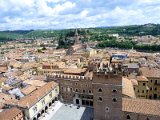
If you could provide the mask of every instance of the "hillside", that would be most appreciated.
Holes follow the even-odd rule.
[[[147,35],[151,35],[155,36],[160,35],[160,24],[147,24],[143,25],[136,25],[124,26],[106,27],[91,28],[83,29],[79,30],[79,32],[82,36],[91,35],[102,34],[100,35],[107,34],[112,34],[117,33],[123,36],[138,36]],[[8,31],[0,31],[0,42],[8,40],[23,39],[28,39],[43,38],[54,37],[58,37],[62,35],[67,37],[70,36],[74,36],[74,30],[72,29],[66,29],[64,30],[32,30],[24,31],[26,30]]]

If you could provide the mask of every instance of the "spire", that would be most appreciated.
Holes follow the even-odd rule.
[[[75,35],[76,36],[78,36],[78,32],[76,28]]]
[[[75,44],[79,44],[80,43],[79,40],[78,30],[76,28],[75,35]]]

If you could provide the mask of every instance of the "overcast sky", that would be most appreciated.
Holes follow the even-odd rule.
[[[160,0],[0,0],[0,30],[10,30],[25,29],[23,30],[30,29],[53,29],[74,28],[78,27],[82,28],[85,27],[108,26],[114,26],[135,24],[158,23],[160,23]]]

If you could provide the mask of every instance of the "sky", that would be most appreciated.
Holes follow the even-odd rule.
[[[160,0],[0,0],[0,30],[19,30],[42,29],[60,29],[79,28],[83,28],[103,26],[113,26],[132,25],[139,24],[156,23],[154,24],[160,23]]]

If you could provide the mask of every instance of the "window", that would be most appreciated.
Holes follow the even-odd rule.
[[[105,110],[107,112],[109,112],[109,107],[106,107]]]
[[[139,93],[139,89],[137,92]]]
[[[146,120],[150,120],[147,116]]]
[[[142,93],[144,93],[144,90],[142,90]]]
[[[113,89],[112,92],[115,93],[118,91],[115,89]]]
[[[83,90],[83,93],[85,93],[85,90]]]
[[[78,85],[76,82],[75,85]]]
[[[155,91],[157,91],[157,88],[155,88]]]
[[[58,91],[56,87],[55,90],[56,94]]]
[[[102,89],[100,88],[99,87],[98,92],[102,92]]]
[[[152,87],[150,87],[150,90],[152,90]]]
[[[143,83],[143,86],[147,85],[145,84],[147,83]]]
[[[113,98],[112,100],[113,102],[117,102],[117,98]]]
[[[45,104],[45,99],[43,99],[42,102],[42,106],[46,105]]]
[[[92,93],[90,89],[88,92],[91,93]]]
[[[155,85],[157,85],[157,80],[155,80]]]
[[[131,119],[130,115],[127,115],[126,119]]]
[[[37,112],[37,107],[36,105],[33,109],[34,113]]]
[[[76,87],[75,91],[78,92],[78,89]]]
[[[151,82],[152,84],[152,79]]]
[[[52,98],[52,91],[49,95],[50,98]]]
[[[98,100],[101,101],[102,101],[102,97],[99,97]]]
[[[72,91],[72,88],[69,89]]]

